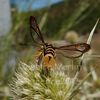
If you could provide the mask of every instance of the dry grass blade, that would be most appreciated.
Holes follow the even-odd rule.
[[[99,19],[98,19],[91,32],[90,33],[89,37],[87,41],[87,44],[91,44],[91,41],[96,27],[99,21]]]
[[[48,12],[46,12],[41,19],[39,26],[41,30],[46,22],[48,14]]]

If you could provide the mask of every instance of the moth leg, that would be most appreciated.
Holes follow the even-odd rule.
[[[39,53],[36,57],[36,61],[38,65],[40,65],[42,61],[43,56],[43,52],[39,52]]]

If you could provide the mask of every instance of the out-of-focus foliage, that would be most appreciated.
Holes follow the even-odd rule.
[[[64,1],[46,8],[41,9],[36,11],[23,12],[21,13],[16,10],[18,9],[15,9],[12,13],[12,19],[13,25],[11,31],[4,37],[0,39],[0,73],[3,73],[1,74],[0,75],[0,87],[2,87],[5,89],[0,88],[0,95],[2,95],[0,98],[0,100],[7,100],[7,96],[9,96],[9,92],[6,96],[6,90],[8,93],[8,87],[6,88],[7,85],[9,80],[11,79],[12,75],[16,68],[19,59],[27,63],[31,62],[34,60],[33,57],[34,47],[26,46],[21,46],[18,44],[23,43],[27,43],[31,44],[32,42],[30,35],[29,28],[29,16],[32,15],[36,17],[38,23],[41,27],[41,31],[46,39],[48,38],[53,40],[57,39],[61,39],[65,37],[66,32],[70,30],[74,30],[78,33],[83,35],[89,32],[92,28],[97,19],[100,17],[100,9],[99,4],[100,6],[100,1],[98,0],[64,0]],[[93,92],[98,91],[98,89],[100,86],[99,82],[100,80],[98,79],[99,71],[100,70],[98,66],[100,65],[100,61],[97,60],[99,59],[93,60],[95,59],[90,57],[90,59],[85,59],[89,61],[89,63],[84,62],[88,68],[87,72],[92,69],[93,65],[97,67],[96,73],[94,67],[93,70],[96,75],[97,79],[95,80],[91,80],[92,83],[88,82],[88,83],[93,85],[90,86],[90,85],[87,87],[87,89],[93,87],[92,93]],[[98,36],[93,38],[96,39],[93,41],[92,48],[93,46],[92,52],[96,51],[100,52],[100,45],[99,47],[100,42],[99,39],[100,35],[98,33]],[[96,29],[97,32],[99,32],[100,30],[99,31],[100,24],[98,24],[98,26]],[[42,21],[43,17],[44,17],[45,21],[44,22]],[[90,70],[89,68],[89,64],[91,65]],[[43,22],[43,25],[41,26],[41,23]],[[91,90],[89,90],[89,93],[91,93]],[[92,74],[94,78],[95,75],[93,74]],[[85,73],[83,70],[82,73]],[[80,75],[80,76],[81,77],[83,74]],[[98,65],[97,63],[98,61]]]

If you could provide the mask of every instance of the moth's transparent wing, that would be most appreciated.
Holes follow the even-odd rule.
[[[65,46],[55,47],[56,53],[59,54],[63,55],[64,57],[71,58],[76,58],[81,56],[90,49],[90,45],[89,45],[85,43],[78,43],[80,44],[69,45]]]
[[[83,53],[78,51],[74,51],[64,50],[58,50],[55,52],[59,55],[63,55],[64,57],[71,58],[76,58],[82,56]]]
[[[30,16],[30,33],[32,40],[36,43],[41,45],[42,43],[42,45],[45,44],[43,37],[37,23],[35,17],[34,16]]]

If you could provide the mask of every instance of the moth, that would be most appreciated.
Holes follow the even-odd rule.
[[[39,55],[38,53],[37,58],[37,64],[40,64],[42,60],[42,63],[46,69],[50,69],[52,67],[56,65],[56,54],[58,53],[68,58],[77,58],[81,56],[90,49],[90,45],[86,43],[81,43],[70,45],[65,45],[57,47],[52,45],[54,44],[50,44],[45,41],[40,30],[38,25],[34,16],[30,16],[30,34],[32,38],[33,41],[39,45],[40,45]],[[35,33],[32,32],[34,31]]]

